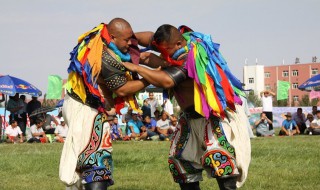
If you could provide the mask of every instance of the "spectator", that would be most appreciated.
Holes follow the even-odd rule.
[[[158,138],[158,136],[156,132],[157,121],[156,121],[153,119],[148,115],[144,118],[144,124],[146,128],[145,134],[146,133],[148,134],[144,135],[145,137],[146,135],[147,139],[151,139],[154,140]]]
[[[310,130],[312,135],[320,135],[320,110],[318,110],[316,114],[317,118],[312,121],[310,127],[309,131]]]
[[[133,113],[132,111],[132,118],[128,123],[128,130],[129,128],[128,133],[129,131],[128,136],[131,138],[135,138],[136,140],[140,140],[140,132],[142,131],[140,131],[142,127],[144,127],[143,123],[138,119],[138,113],[134,111]]]
[[[159,110],[155,110],[153,119],[157,121],[160,119],[160,111]]]
[[[41,105],[40,101],[37,100],[37,97],[32,97],[32,100],[27,103],[27,111],[28,115],[31,115],[32,112],[41,107]],[[31,116],[33,117],[29,117],[30,121],[30,126],[32,126],[35,122],[35,121],[37,118],[37,116]]]
[[[171,115],[170,120],[170,126],[173,132],[174,131],[175,131],[178,125],[178,120],[176,116],[175,115]]]
[[[27,113],[26,109],[27,107],[27,103],[25,102],[26,98],[26,96],[24,95],[20,95],[20,98],[23,102],[24,107],[23,107],[21,112],[23,113],[20,114],[21,118],[21,123],[20,121],[19,126],[24,134],[25,134],[27,121]]]
[[[2,118],[0,115],[0,142],[1,142],[2,128],[3,120],[2,122]],[[0,103],[4,102],[5,101],[5,97],[3,93],[2,94],[2,100],[1,98]]]
[[[143,107],[142,105],[141,109],[143,112],[143,116],[142,114],[143,120],[146,116],[150,116],[151,118],[151,109],[149,104],[148,103],[147,99],[146,98],[143,102]]]
[[[271,120],[267,118],[265,113],[261,113],[260,115],[260,119],[255,122],[254,124],[256,128],[256,136],[260,136],[264,137],[269,136],[273,136],[274,134],[274,130],[269,130],[269,125],[273,123],[272,122]]]
[[[272,114],[273,108],[272,101],[273,101],[272,97],[275,96],[275,93],[271,91],[267,90],[263,91],[260,94],[263,106],[263,112],[265,113],[269,120],[273,121],[273,112]],[[273,130],[273,124],[270,124],[269,126],[269,130]]]
[[[161,120],[160,118],[157,122],[157,128],[156,126],[157,131],[159,134],[159,139],[162,140],[169,141],[170,134],[172,133],[172,128],[171,130],[170,125],[167,114],[163,111],[161,114]]]
[[[15,96],[10,96],[7,107],[7,110],[10,111],[9,121],[14,120],[16,120],[18,122],[18,126],[23,126],[23,119],[20,114],[24,113],[23,112],[24,105],[23,100],[22,101],[19,97],[19,93],[16,93]],[[22,129],[22,131],[25,135],[25,129]]]
[[[54,138],[56,142],[64,143],[64,142],[66,139],[68,132],[68,126],[66,125],[63,117],[61,117],[60,120],[60,124],[56,127],[54,132],[55,136],[55,138]]]
[[[129,128],[128,123],[132,118],[132,111],[133,111],[131,107],[129,105],[127,113],[122,116],[122,123],[125,123],[126,124],[125,133],[128,134],[129,132]]]
[[[308,131],[309,135],[312,135],[312,130],[311,129],[313,128],[310,128],[311,124],[314,119],[313,115],[310,113],[307,115],[306,125],[307,129],[307,133]]]
[[[163,103],[162,106],[164,111],[165,111],[171,115],[173,114],[173,105],[170,100],[169,98],[166,98]]]
[[[318,109],[317,111],[317,106],[312,106],[312,114],[314,119],[317,119],[317,113]]]
[[[40,143],[40,142],[44,143],[48,142],[48,138],[47,138],[45,133],[42,128],[44,122],[40,118],[36,119],[35,124],[30,127],[30,134],[28,134],[28,141],[26,142],[31,143],[35,142]]]
[[[8,143],[16,143],[18,142],[23,143],[23,134],[16,120],[11,120],[10,123],[10,125],[6,128],[5,133],[6,134],[8,139],[7,140]],[[20,139],[19,137],[20,134]]]
[[[293,119],[296,123],[299,128],[300,133],[303,134],[304,134],[306,127],[306,122],[305,124],[306,119],[305,116],[302,111],[302,108],[298,108],[296,113],[294,113],[292,117]]]
[[[291,136],[296,134],[300,134],[299,128],[298,127],[295,121],[293,120],[292,119],[292,115],[289,111],[285,116],[286,116],[286,120],[283,121],[281,129],[279,133],[279,135]]]
[[[112,136],[112,140],[122,140],[123,137],[121,128],[120,127],[118,122],[118,118],[119,117],[115,116],[114,115],[113,122],[111,129],[112,133],[111,132]]]
[[[159,105],[158,100],[154,97],[154,93],[152,92],[150,92],[149,95],[148,101],[147,101],[150,106],[151,112],[151,118],[155,118],[155,112],[157,109]]]
[[[55,129],[55,126],[56,126],[60,124],[58,122],[55,118],[55,117],[49,114],[46,113],[42,115],[41,120],[42,118],[44,122],[42,127],[45,133],[48,134],[54,134]],[[56,125],[54,126],[52,124]]]

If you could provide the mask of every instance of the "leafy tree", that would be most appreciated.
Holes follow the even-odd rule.
[[[303,96],[299,102],[299,105],[302,106],[310,106],[317,105],[317,104],[319,100],[318,98],[314,99],[313,98],[310,102],[309,97],[309,95],[307,94]]]
[[[250,91],[248,95],[247,96],[247,101],[252,103],[255,107],[260,107],[262,106],[262,102],[260,98],[256,95],[255,96],[254,91]]]

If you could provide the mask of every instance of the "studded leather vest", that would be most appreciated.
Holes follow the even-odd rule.
[[[114,58],[105,50],[103,50],[102,57],[102,61],[101,72],[100,74],[105,82],[105,83],[109,89],[109,90],[113,90],[118,88],[124,85],[127,81],[125,74],[126,70],[126,68],[118,61]]]

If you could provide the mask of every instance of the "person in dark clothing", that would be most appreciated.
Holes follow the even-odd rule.
[[[41,102],[37,100],[37,97],[32,97],[32,100],[27,103],[27,109],[26,107],[28,115],[31,115],[32,112],[37,109],[41,107]],[[32,126],[35,122],[35,121],[37,118],[37,116],[31,116],[33,117],[29,117],[30,121],[30,126]]]

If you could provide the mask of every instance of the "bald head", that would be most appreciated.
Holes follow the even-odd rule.
[[[131,26],[125,19],[119,18],[115,18],[111,20],[107,26],[107,28],[109,32],[110,35],[114,35],[117,36],[122,35],[122,31],[127,30],[132,30]]]
[[[129,48],[129,46],[131,43],[131,39],[133,36],[133,32],[130,24],[125,20],[121,18],[115,18],[111,20],[107,26],[108,31],[112,41],[122,53],[127,53]]]

